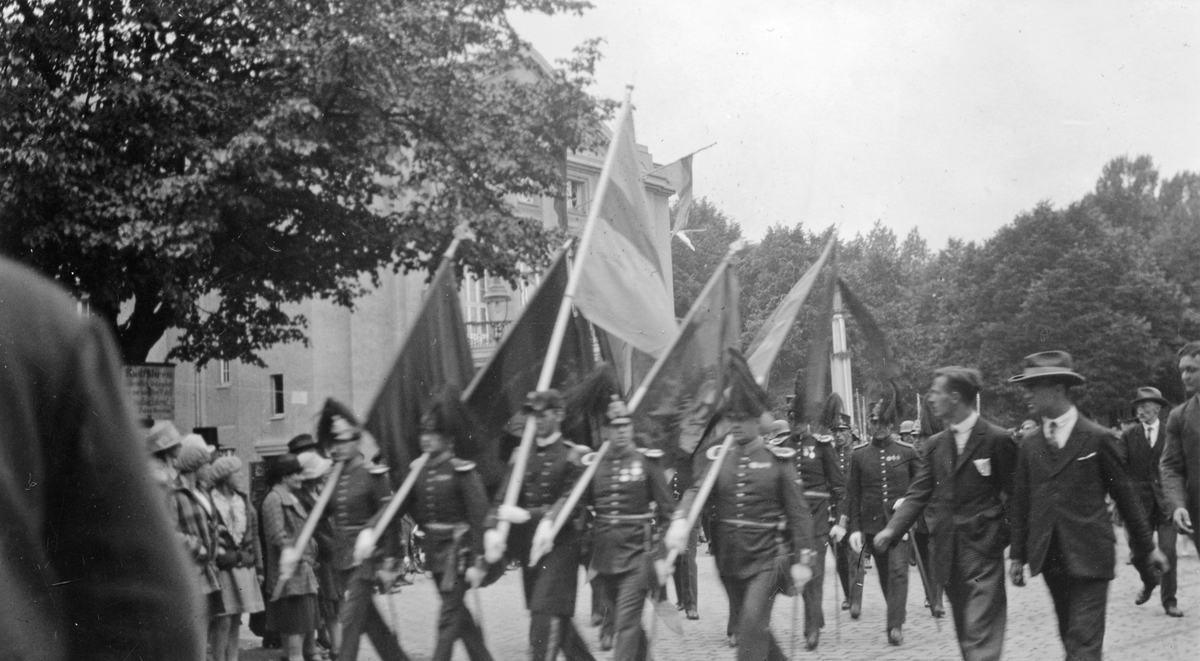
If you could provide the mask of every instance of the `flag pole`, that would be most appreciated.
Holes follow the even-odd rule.
[[[721,467],[726,456],[734,442],[733,434],[728,434],[719,448],[717,455],[712,461],[687,515],[687,530],[691,531],[695,526],[710,494],[713,489]],[[671,549],[663,562],[667,568],[673,568],[679,553],[677,549]]]
[[[545,390],[550,387],[571,311],[574,297],[585,260],[598,219],[604,196],[607,190],[620,138],[631,110],[631,98],[632,86],[627,86],[625,95],[600,175],[597,190],[589,209],[589,213],[580,237],[576,254],[549,343],[548,349],[537,383],[537,390]],[[503,502],[506,506],[515,506],[520,493],[526,466],[536,430],[536,419],[529,415],[524,428],[521,443],[514,457],[513,464]],[[506,540],[511,528],[510,522],[501,519],[495,528],[501,540]]]
[[[649,171],[641,176],[643,180],[653,174],[666,168],[683,159],[694,155],[717,145],[717,141],[712,143],[674,160],[667,164],[660,166]]]

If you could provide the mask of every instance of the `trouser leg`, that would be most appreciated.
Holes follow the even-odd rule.
[[[1044,577],[1051,594],[1059,620],[1059,630],[1066,654],[1067,661],[1100,661],[1105,628],[1105,612],[1109,582],[1105,580],[1071,578],[1060,573],[1045,573]]]
[[[675,563],[675,568],[673,580],[679,603],[686,609],[694,609],[698,607],[697,590],[698,573],[695,559],[699,536],[699,527],[694,527],[690,534],[687,550],[678,557]]]
[[[953,620],[964,661],[1000,661],[1006,626],[1006,607],[1005,570],[1003,558],[982,558],[960,548],[953,562],[946,589],[946,594],[950,601]]]
[[[366,632],[377,652],[384,661],[408,661],[394,634],[381,617],[372,600],[373,586],[370,580],[351,569],[343,574],[343,583],[347,588],[339,615],[342,629],[342,641],[339,659],[346,661],[357,661],[361,635]]]
[[[834,549],[836,570],[842,589],[843,598],[848,601],[850,595],[851,589],[850,555],[852,552],[844,538],[843,541],[835,544]]]
[[[1176,605],[1177,601],[1176,595],[1177,591],[1177,533],[1171,522],[1161,524],[1157,527],[1158,547],[1165,555],[1169,563],[1169,569],[1161,575],[1161,602],[1164,607]]]
[[[823,603],[823,586],[825,570],[825,560],[829,539],[827,535],[820,535],[813,540],[816,551],[812,567],[812,578],[805,586],[802,592],[805,612],[805,620],[804,631],[806,635],[817,631],[824,626]]]
[[[721,576],[721,580],[727,594],[729,605],[729,616],[727,623],[726,636],[736,635],[739,616],[745,596],[747,579]]]
[[[903,625],[906,620],[906,608],[908,581],[908,561],[911,553],[906,540],[900,540],[887,551],[880,553],[871,545],[871,551],[878,569],[881,586],[887,606],[887,631]]]
[[[864,533],[864,545],[862,551],[855,553],[847,544],[847,558],[849,566],[849,572],[850,582],[848,594],[851,607],[861,607],[866,571],[865,564],[863,560],[868,551],[869,538]]]
[[[451,590],[440,592],[442,602],[439,615],[437,643],[432,657],[434,661],[450,661],[455,641],[461,638],[471,661],[491,661],[492,657],[485,646],[482,633],[465,604],[465,597],[467,589],[466,581],[459,578]],[[435,573],[434,585],[442,585],[443,576]]]
[[[774,570],[766,570],[744,580],[742,590],[742,597],[737,630],[739,641],[737,659],[741,661],[763,661],[770,658],[779,658],[782,654],[770,632],[770,619],[775,597],[778,592],[778,580]]]
[[[647,577],[643,571],[633,570],[612,577],[616,590],[614,602],[615,636],[613,661],[637,661],[645,657],[648,645],[641,623],[644,604],[648,591]]]
[[[558,617],[561,624],[561,650],[563,658],[567,661],[596,661],[574,624],[571,618],[565,617]]]

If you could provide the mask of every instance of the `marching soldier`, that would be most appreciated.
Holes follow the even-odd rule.
[[[372,645],[384,661],[407,661],[407,657],[372,602],[378,571],[385,577],[399,552],[394,535],[385,535],[384,559],[373,557],[358,563],[354,559],[356,539],[385,506],[392,495],[386,467],[368,464],[358,448],[363,434],[353,414],[343,405],[331,399],[326,401],[318,426],[318,440],[329,452],[332,460],[345,462],[326,515],[330,517],[333,531],[332,563],[342,590],[342,604],[340,608],[341,644],[338,658],[344,661],[356,661],[361,635],[365,632],[370,638]]]
[[[876,563],[882,589],[887,605],[887,634],[889,645],[903,644],[902,626],[906,618],[909,549],[906,540],[900,540],[888,550],[873,546],[873,537],[883,529],[917,473],[919,461],[916,451],[908,444],[893,439],[894,405],[881,401],[875,404],[867,421],[871,442],[855,447],[851,458],[847,492],[848,517],[851,549],[857,555],[870,552]],[[850,609],[851,617],[856,619],[860,616],[864,573],[860,562],[852,562],[851,600]]]
[[[839,465],[832,437],[817,437],[812,434],[807,423],[797,421],[790,435],[779,441],[778,446],[795,450],[795,460],[804,497],[808,505],[812,520],[814,544],[813,576],[802,592],[805,608],[805,640],[808,651],[816,649],[819,643],[820,629],[824,626],[823,601],[823,586],[826,551],[829,544],[832,520],[845,493],[845,481]],[[840,529],[839,538],[845,534],[844,521],[832,527]]]
[[[569,661],[594,659],[572,621],[575,608],[581,535],[574,524],[567,524],[555,537],[552,549],[541,557],[535,565],[528,565],[534,531],[554,520],[546,515],[557,503],[560,507],[583,471],[582,463],[583,449],[564,438],[560,430],[564,412],[562,395],[556,390],[530,392],[523,407],[526,414],[534,417],[537,425],[535,441],[528,460],[517,506],[497,505],[495,519],[510,521],[512,525],[507,542],[507,556],[521,562],[526,604],[531,613],[530,632],[531,660],[556,659],[559,652]],[[505,553],[505,545],[494,530],[484,534],[489,563],[500,561]],[[497,492],[499,499],[506,492],[512,469],[510,464],[509,472]]]
[[[482,632],[464,603],[467,588],[478,588],[486,572],[483,554],[483,530],[488,511],[488,503],[483,483],[472,462],[455,457],[455,448],[470,441],[465,422],[465,415],[456,389],[447,388],[432,404],[421,420],[420,448],[430,457],[414,482],[414,488],[402,507],[401,513],[408,513],[425,533],[424,542],[427,562],[442,601],[437,628],[437,639],[432,661],[450,661],[455,642],[461,638],[471,661],[491,661],[492,657],[485,646]]]
[[[596,574],[594,585],[598,586],[615,611],[611,621],[606,620],[601,633],[602,640],[611,641],[614,661],[633,661],[647,658],[648,642],[641,625],[643,605],[651,589],[658,589],[654,561],[659,554],[654,533],[655,520],[665,524],[675,505],[662,468],[657,462],[663,455],[662,450],[639,448],[634,445],[632,422],[624,402],[614,399],[607,408],[601,431],[602,440],[609,443],[609,449],[598,466],[591,484],[582,501],[593,509],[592,553],[589,571]],[[585,466],[597,461],[597,455],[593,453],[582,458]],[[534,541],[535,547],[550,541],[543,537]],[[553,518],[559,510],[557,506],[547,518]]]
[[[830,535],[833,545],[836,569],[842,589],[843,600],[841,610],[848,610],[850,597],[850,568],[853,560],[857,560],[857,554],[853,553],[846,538],[846,527],[848,523],[843,490],[843,499],[838,508],[836,523],[830,530]],[[844,480],[848,474],[850,459],[853,447],[858,444],[853,436],[849,414],[839,413],[831,430],[834,436],[833,448],[838,467]]]
[[[793,449],[768,447],[759,435],[759,416],[767,410],[765,393],[754,382],[747,369],[735,360],[730,378],[737,379],[721,413],[728,422],[735,441],[721,465],[708,504],[714,511],[712,525],[715,562],[738,625],[729,642],[738,648],[737,658],[742,661],[786,658],[770,631],[770,617],[776,593],[795,594],[811,577],[810,564],[813,552],[811,515],[797,484]],[[686,520],[711,461],[715,459],[720,447],[714,446],[700,457],[694,481],[677,507],[667,537],[668,546],[681,552],[685,549],[689,532]]]

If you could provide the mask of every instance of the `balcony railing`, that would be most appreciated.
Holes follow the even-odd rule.
[[[470,347],[473,351],[494,349],[507,326],[510,322],[465,322]]]

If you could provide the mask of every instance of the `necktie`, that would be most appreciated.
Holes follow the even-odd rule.
[[[1057,439],[1057,423],[1053,421],[1048,422],[1049,432],[1049,438],[1048,440],[1050,444],[1054,449],[1058,449],[1060,447]]]
[[[1151,447],[1154,447],[1156,440],[1154,432],[1154,427],[1148,424],[1145,428],[1146,437]]]

